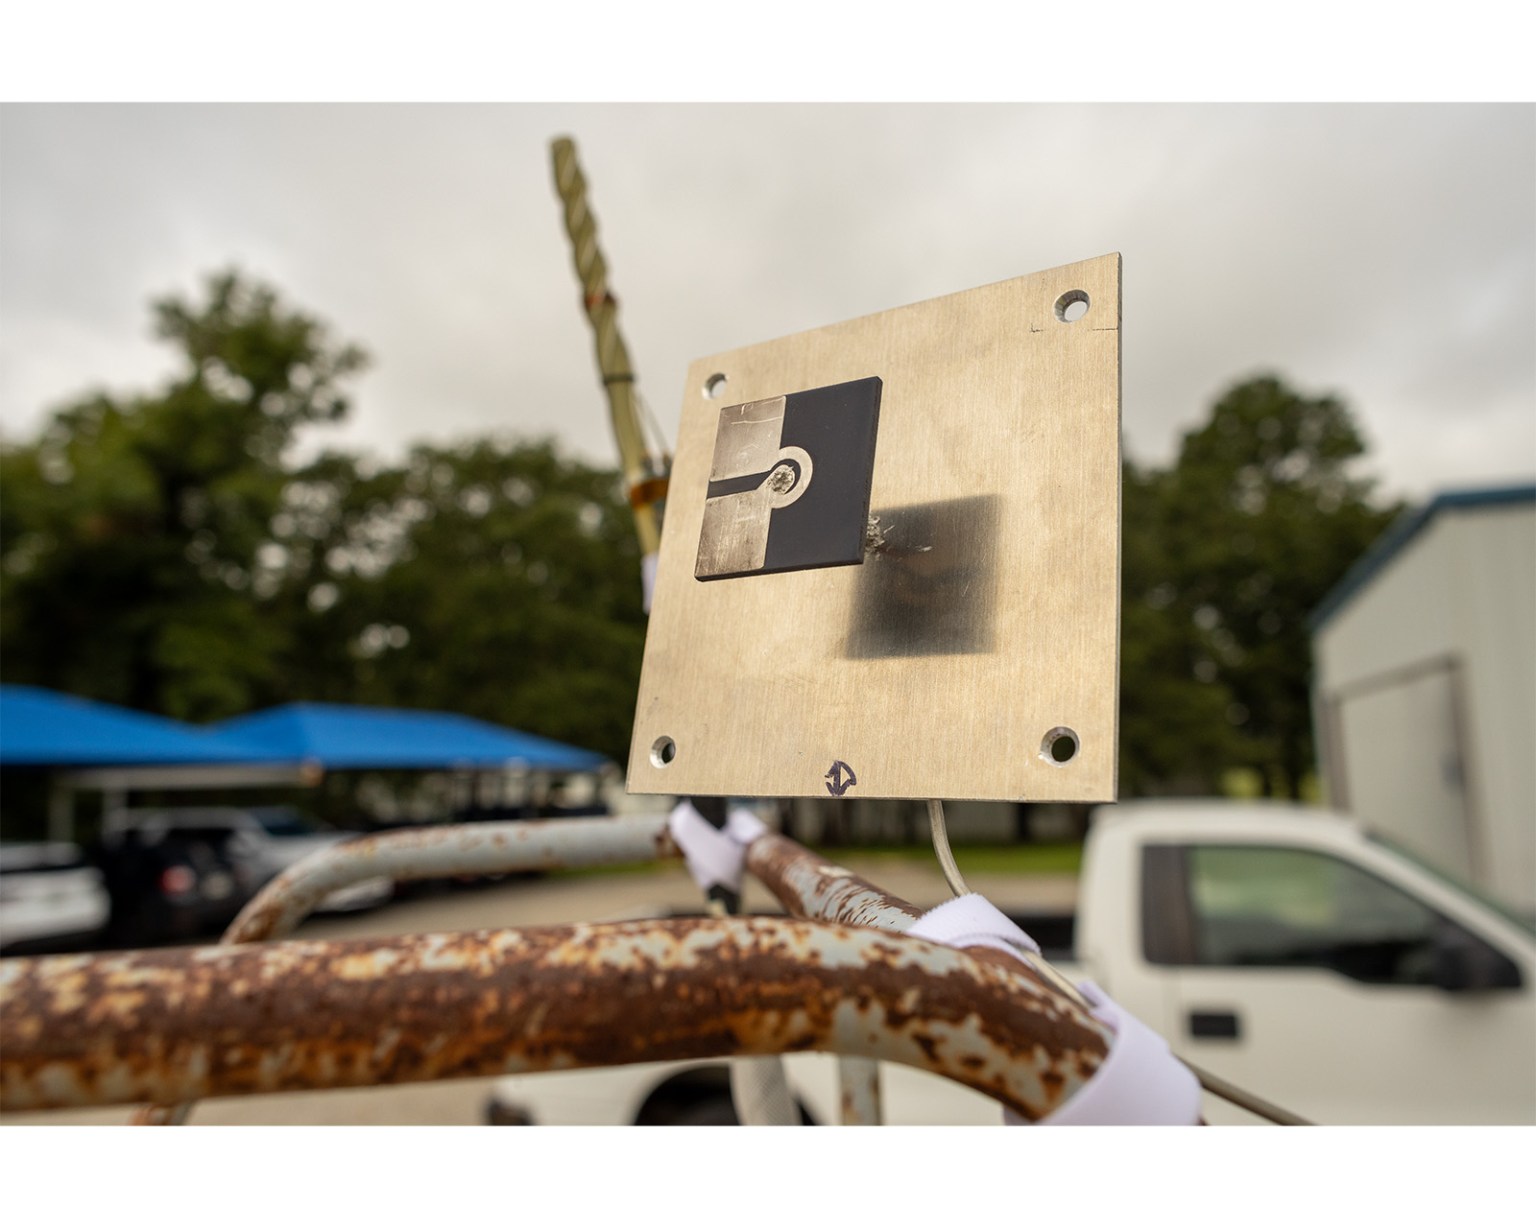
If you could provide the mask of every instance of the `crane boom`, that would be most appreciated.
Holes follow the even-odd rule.
[[[647,608],[659,542],[670,464],[669,459],[655,455],[647,445],[638,410],[634,371],[618,324],[617,303],[609,289],[607,265],[598,243],[596,223],[587,202],[587,184],[577,159],[574,141],[562,136],[551,143],[555,183],[564,211],[565,226],[571,243],[575,267],[582,289],[582,305],[594,332],[598,366],[609,409],[626,488],[642,552]]]

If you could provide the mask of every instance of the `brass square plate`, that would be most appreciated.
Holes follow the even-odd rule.
[[[631,792],[704,795],[1106,801],[1116,792],[1120,517],[1120,258],[1110,255],[721,354],[692,364],[686,386],[640,685],[628,780]],[[846,564],[847,502],[827,514],[790,570],[764,570],[766,528],[802,480],[814,491],[869,462],[856,448],[791,455],[778,424],[786,401],[823,412],[826,438],[860,438],[841,404],[800,395],[849,385],[877,390],[872,474],[846,480],[869,483],[863,562]],[[707,513],[713,474],[715,499],[737,495],[747,534],[720,537],[720,504]],[[730,429],[752,435],[739,460],[720,455]]]

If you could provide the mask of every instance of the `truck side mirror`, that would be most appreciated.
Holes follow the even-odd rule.
[[[1442,991],[1457,993],[1519,988],[1523,982],[1518,966],[1509,958],[1485,942],[1456,926],[1447,923],[1442,925],[1434,943],[1433,984]]]

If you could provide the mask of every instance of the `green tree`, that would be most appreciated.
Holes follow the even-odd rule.
[[[418,446],[400,466],[372,470],[341,454],[325,455],[295,475],[275,524],[282,615],[295,630],[278,666],[289,695],[457,711],[597,749],[622,762],[627,755],[645,628],[640,599],[638,547],[616,473],[569,460],[550,441],[504,442],[482,439],[448,447]]]
[[[1179,545],[1170,532],[1169,515],[1175,478],[1171,472],[1140,468],[1128,459],[1123,469],[1120,739],[1120,788],[1130,796],[1160,793],[1202,794],[1218,792],[1222,772],[1239,754],[1241,743],[1232,723],[1233,699],[1227,684],[1210,674],[1209,655],[1188,615],[1176,607]]]
[[[417,447],[400,465],[378,465],[335,450],[299,466],[290,457],[298,431],[345,414],[344,384],[365,362],[359,348],[336,342],[322,323],[283,304],[273,290],[230,273],[210,279],[197,305],[173,298],[155,305],[157,332],[184,355],[185,369],[157,396],[89,398],[56,413],[38,440],[0,453],[0,577],[0,668],[6,681],[35,683],[192,720],[212,720],[272,703],[304,699],[446,709],[483,717],[626,757],[644,634],[637,546],[616,473],[566,459],[551,442],[477,440],[451,447]]]
[[[1304,396],[1272,375],[1237,384],[1218,400],[1206,425],[1187,433],[1164,492],[1159,522],[1165,537],[1167,587],[1157,590],[1170,616],[1196,645],[1191,671],[1198,681],[1225,689],[1227,718],[1239,739],[1234,762],[1260,772],[1265,792],[1297,797],[1313,762],[1310,698],[1311,652],[1307,616],[1400,510],[1371,503],[1372,481],[1353,472],[1366,447],[1344,404],[1334,396]]]
[[[56,413],[36,443],[6,448],[0,456],[3,514],[0,520],[0,570],[6,593],[0,613],[0,669],[7,681],[36,683],[189,719],[213,719],[243,710],[270,688],[272,664],[288,631],[268,614],[273,590],[260,584],[264,550],[286,486],[285,456],[300,427],[341,418],[347,407],[340,385],[365,363],[359,348],[334,341],[324,324],[283,304],[271,288],[229,272],[209,278],[199,304],[173,296],[153,305],[157,335],[179,349],[185,367],[159,394],[123,399],[94,395]]]

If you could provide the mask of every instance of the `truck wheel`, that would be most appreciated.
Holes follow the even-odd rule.
[[[736,1126],[740,1124],[731,1099],[726,1097],[712,1097],[698,1101],[679,1111],[668,1124],[676,1126]]]
[[[741,1124],[729,1095],[701,1100],[680,1111],[668,1124],[676,1126],[737,1126]],[[812,1125],[816,1123],[804,1104],[798,1104],[801,1125]]]
[[[521,1107],[501,1101],[496,1096],[488,1097],[485,1107],[485,1124],[496,1126],[532,1126],[533,1122],[531,1115]]]

